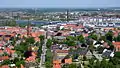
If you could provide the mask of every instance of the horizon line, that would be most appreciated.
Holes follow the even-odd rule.
[[[73,8],[78,9],[91,8],[99,8],[97,9],[102,8],[120,8],[120,6],[118,7],[114,6],[116,7],[0,7],[1,8],[70,8],[75,9]]]

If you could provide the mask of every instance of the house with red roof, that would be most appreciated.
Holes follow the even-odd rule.
[[[8,60],[10,58],[7,56],[0,56],[0,61],[4,60]]]
[[[63,27],[65,29],[71,30],[75,30],[76,31],[82,28],[84,28],[84,26],[80,24],[79,25],[75,24],[65,24],[60,27]]]
[[[59,60],[54,60],[53,63],[53,68],[61,68],[61,61]]]
[[[26,58],[26,62],[35,62],[36,60],[37,55],[36,54],[35,52],[31,52],[31,55],[33,56],[28,56],[30,57]]]
[[[55,53],[57,56],[64,57],[69,54],[67,53],[70,51],[66,50],[56,50]]]
[[[67,58],[69,59],[64,59],[64,63],[69,64],[73,63],[72,62],[72,58]]]
[[[2,65],[4,66],[0,66],[0,68],[11,68],[7,65]]]
[[[113,44],[115,48],[115,49],[117,52],[120,51],[120,42],[113,42]]]

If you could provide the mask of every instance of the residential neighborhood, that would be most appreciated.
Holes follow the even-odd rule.
[[[67,24],[56,25],[55,27],[51,26],[48,26],[51,28],[45,27],[41,27],[41,28],[30,26],[29,25],[23,28],[23,27],[16,26],[18,27],[10,27],[8,26],[0,27],[0,58],[1,68],[13,68],[11,67],[20,68],[93,68],[97,66],[102,64],[102,62],[106,63],[105,67],[108,66],[112,66],[116,68],[120,67],[119,65],[120,49],[120,41],[119,36],[120,38],[119,31],[120,31],[119,28],[111,27],[100,27],[95,28],[91,27],[87,27],[82,24],[78,24],[66,23]],[[101,67],[104,68],[104,67],[105,66]]]
[[[63,11],[58,11],[58,8],[53,11],[52,7],[48,13],[48,9],[43,9],[44,11],[40,9],[36,9],[36,10],[28,8],[29,9],[18,9],[12,8],[14,9],[0,9],[0,68],[120,68],[120,11],[113,8],[106,8],[108,9],[103,8],[98,10],[98,8],[96,9],[66,9],[59,9],[60,10],[65,10]]]

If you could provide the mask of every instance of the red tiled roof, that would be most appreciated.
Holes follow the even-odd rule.
[[[33,33],[32,31],[31,36],[33,37],[37,37],[36,33]]]
[[[118,48],[119,47],[120,49],[120,42],[113,42],[113,45]]]
[[[78,25],[78,26],[75,24],[67,24],[63,26],[65,27],[63,28],[74,28],[72,29],[76,28],[75,29],[83,28],[83,26],[82,25]]]
[[[68,53],[70,51],[66,50],[56,50],[57,53]]]
[[[118,45],[120,45],[120,42],[113,42],[113,44]]]
[[[8,60],[10,58],[7,56],[2,56],[1,55],[0,60]]]
[[[12,55],[13,54],[15,53],[15,50],[12,50],[10,51]]]
[[[61,64],[60,60],[54,60],[53,63],[53,68],[61,68]]]
[[[57,63],[58,64],[62,62],[59,60],[54,60],[53,63]]]
[[[53,65],[53,68],[61,68],[61,65],[60,64],[57,64]]]
[[[7,33],[5,32],[0,32],[0,35],[5,35]]]
[[[114,30],[114,28],[113,27],[109,28],[111,27],[107,28],[103,28],[106,30]]]
[[[26,59],[26,61],[31,62],[35,62],[35,58],[37,57],[34,56],[30,56],[30,57]]]
[[[40,41],[41,40],[37,37],[33,39],[36,41]]]
[[[36,56],[37,56],[35,52],[32,52],[32,56],[31,56],[28,58],[26,58],[26,61],[31,62],[35,62]]]
[[[5,52],[7,52],[8,54],[12,54],[16,51],[15,50],[11,50],[11,49],[7,47],[5,50]]]
[[[2,65],[4,66],[0,66],[0,68],[11,68],[7,65]]]
[[[35,52],[32,52],[32,56],[36,56],[35,57],[37,56]]]
[[[72,62],[72,58],[68,58],[70,59],[65,59],[65,63],[71,64]]]

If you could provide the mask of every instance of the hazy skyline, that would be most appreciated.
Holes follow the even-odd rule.
[[[44,8],[48,7],[49,8],[50,7],[55,8],[62,7],[63,8],[65,7],[72,8],[70,7],[74,8],[74,7],[78,8],[87,7],[85,8],[94,7],[120,7],[120,3],[119,5],[120,1],[120,0],[1,0],[0,3],[0,7],[7,7],[5,8],[10,7],[39,7],[43,8],[46,7]]]

